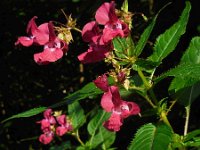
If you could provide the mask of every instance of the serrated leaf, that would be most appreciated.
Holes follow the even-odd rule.
[[[181,59],[181,63],[183,64],[184,63],[199,64],[200,64],[200,37],[196,37],[192,38],[192,39],[189,46],[184,54]]]
[[[191,80],[191,82],[195,82],[190,84],[194,84],[196,82],[200,80],[200,64],[183,64],[178,66],[177,67],[170,70],[165,73],[164,73],[160,76],[155,79],[154,82],[156,83],[165,78],[169,76],[179,77],[184,79],[185,78],[191,78],[195,80]]]
[[[168,146],[170,143],[172,139],[172,132],[170,128],[166,125],[165,124],[161,124],[156,127],[156,126],[150,123],[141,127],[137,132],[133,140],[128,148],[128,150],[167,150]]]
[[[77,102],[71,103],[73,104],[68,105],[68,112],[69,116],[72,121],[73,128],[76,129],[76,128],[81,126],[85,123],[86,119],[85,114],[84,116],[84,111],[79,103],[80,102],[75,101]]]
[[[37,107],[39,108],[34,108],[26,111],[12,116],[2,121],[1,123],[3,123],[11,119],[18,118],[30,117],[38,114],[42,112],[48,108],[46,107]]]
[[[186,106],[189,105],[189,101],[191,104],[200,94],[199,87],[200,89],[200,83],[195,83],[200,80],[197,78],[192,78],[185,76],[187,77],[177,77],[173,79],[170,85],[168,90],[170,94],[175,94],[173,95],[177,97],[178,102]],[[192,64],[190,65],[196,64],[200,64],[200,37],[194,37],[191,41],[189,46],[183,56],[182,56],[180,64]]]
[[[156,39],[156,42],[154,46],[154,50],[153,54],[149,57],[149,60],[157,62],[160,62],[173,51],[178,43],[181,36],[182,35],[185,33],[186,27],[188,20],[191,7],[191,5],[189,1],[187,1],[186,4],[186,6],[181,15],[179,20],[172,26],[168,29]]]

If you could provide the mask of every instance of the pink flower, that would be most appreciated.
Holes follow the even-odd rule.
[[[119,131],[124,119],[132,115],[136,115],[140,113],[140,109],[138,105],[136,103],[132,102],[128,102],[121,99],[118,87],[116,86],[109,86],[107,92],[105,89],[107,88],[101,88],[106,86],[107,84],[107,78],[104,74],[102,77],[98,77],[94,82],[97,86],[99,88],[104,90],[104,93],[101,99],[101,105],[103,109],[107,112],[111,112],[111,116],[108,121],[105,121],[103,125],[109,130],[112,131]]]
[[[96,86],[103,91],[106,92],[108,91],[109,85],[108,80],[106,74],[102,74],[104,75],[98,77],[97,79],[93,81]]]
[[[72,129],[72,126],[70,122],[68,120],[67,122],[66,115],[60,115],[62,116],[58,116],[57,119],[59,125],[61,125],[56,128],[56,133],[58,136],[62,136],[69,131],[73,130]]]
[[[96,21],[92,21],[88,23],[83,27],[82,34],[83,39],[85,42],[89,42],[89,49],[85,52],[79,55],[78,58],[82,63],[92,63],[100,61],[106,57],[113,48],[112,43],[112,39],[118,36],[123,37],[124,37],[128,36],[129,32],[128,25],[127,25],[120,20],[118,18],[116,14],[115,13],[115,4],[113,0],[111,3],[105,3],[100,6],[95,15]],[[102,29],[99,28],[98,24],[103,25],[104,25],[104,28]]]
[[[27,47],[32,45],[33,44],[43,45],[47,43],[49,40],[49,34],[48,23],[44,23],[37,27],[37,26],[35,22],[35,18],[36,20],[37,16],[34,16],[29,22],[27,26],[27,28],[26,33],[27,31],[28,36],[22,36],[18,38],[17,42],[15,42],[15,46],[16,45],[20,44]]]
[[[101,38],[102,38],[103,43],[106,43],[110,41],[117,36],[124,37],[128,36],[129,32],[129,30],[128,25],[124,23],[120,20],[118,18],[115,12],[115,4],[113,0],[112,2],[108,3],[107,2],[101,5],[97,11],[96,12],[95,18],[96,20],[99,24],[104,25],[103,33]]]
[[[49,31],[49,42],[47,42],[44,46],[44,51],[39,53],[34,54],[34,59],[36,63],[42,65],[49,64],[50,62],[54,62],[61,58],[63,55],[68,49],[68,47],[66,43],[58,38],[56,36],[54,31],[52,22],[51,21],[48,25]]]
[[[39,140],[40,142],[44,144],[48,144],[52,141],[54,137],[54,133],[51,131],[47,132],[46,132],[40,135]]]

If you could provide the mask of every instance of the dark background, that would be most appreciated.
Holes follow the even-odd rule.
[[[87,43],[82,43],[80,33],[73,32],[74,42],[70,44],[68,54],[58,61],[54,63],[44,66],[38,66],[33,59],[33,54],[42,50],[42,47],[15,47],[14,44],[18,36],[26,35],[25,31],[28,21],[34,16],[38,16],[36,23],[39,25],[50,20],[55,20],[63,23],[67,22],[59,9],[64,9],[66,14],[70,14],[77,19],[78,28],[81,28],[88,22],[93,19],[96,9],[105,1],[101,0],[81,0],[77,1],[67,0],[1,0],[0,3],[0,87],[0,121],[13,115],[38,106],[48,106],[62,100],[62,98],[79,89],[88,82],[94,80],[96,76],[104,73],[109,66],[105,66],[103,62],[88,65],[84,65],[84,72],[80,72],[80,63],[77,59],[77,55],[87,50]],[[40,134],[40,127],[35,122],[41,119],[43,115],[38,115],[30,118],[15,119],[0,125],[0,149],[14,150],[23,149],[48,149],[48,146],[43,146],[36,140]],[[167,58],[159,69],[157,73],[161,72],[172,67],[178,63],[181,55],[187,47],[192,37],[199,35],[197,28],[200,24],[200,16],[198,4],[198,0],[191,0],[192,8],[186,34],[182,38],[175,51]],[[157,23],[150,39],[153,43],[155,38],[173,24],[177,20],[185,6],[184,0],[174,0],[169,6],[160,13]],[[145,119],[141,120],[130,125],[129,122],[125,123],[129,128],[124,128],[118,133],[118,137],[113,146],[119,149],[125,149],[130,142],[136,128],[145,123]],[[143,13],[150,18],[154,15],[149,12],[149,2],[146,0],[129,0],[130,11]],[[136,15],[133,20],[133,24],[134,28],[133,32],[136,37],[142,32],[147,23],[140,16]],[[198,117],[200,113],[198,109],[198,101],[193,105],[191,124],[192,128],[199,128],[199,121]],[[171,0],[155,0],[152,11],[155,13]],[[179,119],[172,124],[177,128],[177,132],[182,132],[182,119]],[[122,0],[117,2],[117,8],[121,8]],[[63,140],[74,140],[64,136]],[[84,82],[80,82],[80,77],[84,77]],[[142,54],[145,56],[149,52]],[[168,87],[167,84],[162,87]],[[147,49],[151,46],[147,45]],[[88,107],[82,106],[86,109]]]

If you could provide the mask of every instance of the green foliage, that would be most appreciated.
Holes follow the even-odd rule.
[[[182,35],[185,33],[186,27],[188,20],[191,7],[190,2],[186,2],[186,6],[181,15],[180,19],[171,27],[162,34],[156,39],[156,42],[154,46],[154,50],[153,54],[149,57],[149,60],[156,62],[160,62],[173,51],[178,43],[181,36]]]
[[[172,69],[158,77],[154,79],[155,83],[156,83],[169,76],[179,77],[184,78],[190,78],[195,79],[190,81],[192,82],[188,83],[188,84],[192,85],[198,81],[199,79],[200,81],[200,64],[183,64],[178,66],[177,67]]]
[[[134,56],[139,56],[142,52],[150,35],[156,22],[157,16],[157,14],[153,19],[152,21],[144,31],[141,35],[141,36],[135,48],[134,54],[136,55]]]
[[[98,111],[98,112],[92,119],[88,124],[87,129],[88,129],[88,133],[92,136],[91,137],[88,144],[90,145],[88,146],[94,149],[101,144],[102,149],[106,149],[110,147],[113,143],[115,139],[115,133],[111,132],[110,132],[103,127],[102,125],[105,120],[108,119],[109,115],[109,114],[101,110]]]
[[[86,122],[86,118],[84,114],[84,111],[79,103],[79,101],[78,103],[77,101],[73,103],[68,105],[68,111],[69,117],[72,121],[73,128],[75,129],[81,126]]]
[[[42,112],[48,108],[46,107],[37,107],[39,108],[34,108],[24,112],[14,115],[2,121],[1,123],[3,123],[7,121],[12,119],[19,118],[30,117],[38,114]]]
[[[129,146],[128,150],[159,150],[164,149],[162,150],[167,150],[168,147],[172,139],[172,132],[170,128],[166,125],[164,124],[160,124],[157,126],[154,125],[150,123],[143,126],[139,129],[135,135],[134,139],[133,140]]]
[[[197,78],[191,78],[190,76],[182,77],[178,77],[178,76],[172,80],[171,85],[170,83],[169,91],[171,94],[175,94],[175,95],[180,103],[186,106],[193,102],[200,94],[199,90],[200,86],[199,78],[198,77],[200,74],[198,75],[197,73]],[[193,65],[195,64],[199,65],[200,63],[200,37],[194,37],[191,41],[189,46],[188,48],[182,57],[181,60],[180,64],[189,64]]]
[[[112,40],[114,48],[114,51],[116,55],[120,58],[127,58],[127,56],[132,56],[134,51],[134,44],[132,39],[130,36],[126,38],[123,38],[117,37]]]

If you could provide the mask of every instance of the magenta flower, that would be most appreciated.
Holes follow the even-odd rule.
[[[96,12],[95,18],[98,24],[104,25],[103,33],[101,38],[102,42],[102,43],[106,43],[111,41],[111,40],[117,36],[124,37],[128,36],[129,32],[129,30],[128,25],[123,22],[120,20],[118,18],[115,12],[115,5],[114,1],[113,1],[109,3],[105,2],[107,3],[102,4]]]
[[[56,37],[53,26],[52,22],[49,22],[48,26],[49,30],[49,41],[44,45],[44,49],[43,52],[38,53],[34,54],[34,59],[36,63],[41,65],[48,64],[51,62],[55,62],[56,61],[62,57],[64,53],[66,53],[68,49],[68,45],[63,41]]]
[[[49,131],[47,131],[40,135],[39,140],[40,142],[44,144],[48,144],[53,140],[54,136],[53,130],[52,132],[49,128]]]
[[[111,117],[106,121],[103,124],[104,127],[111,131],[119,131],[124,119],[132,115],[136,115],[140,113],[140,109],[138,105],[136,103],[132,102],[128,102],[121,99],[118,87],[116,86],[108,86],[107,88],[108,83],[107,78],[108,77],[104,75],[102,76],[97,78],[94,82],[96,86],[104,91],[104,93],[101,99],[101,105],[103,109],[107,112],[111,112]]]
[[[89,42],[89,49],[85,52],[79,55],[78,58],[82,63],[92,63],[100,61],[109,55],[109,53],[113,48],[112,43],[112,39],[118,36],[123,37],[124,37],[128,36],[129,32],[128,25],[127,25],[120,20],[118,18],[116,14],[115,13],[115,4],[113,0],[111,3],[107,3],[102,4],[96,12],[95,19],[96,17],[96,21],[92,21],[86,24],[83,28],[82,33],[82,37],[85,42]],[[99,28],[99,24],[104,26],[103,30]]]
[[[69,131],[71,131],[73,129],[71,124],[68,120],[67,122],[66,115],[62,115],[60,116],[57,117],[58,124],[61,125],[56,128],[56,133],[58,136],[62,136]]]
[[[35,22],[35,18],[36,20],[37,16],[34,16],[29,22],[27,26],[27,30],[26,31],[28,35],[29,36],[22,36],[18,38],[17,42],[15,42],[15,46],[16,45],[20,44],[27,47],[32,45],[33,44],[39,45],[43,45],[47,43],[49,40],[49,34],[48,23],[44,23],[37,27],[36,23]]]

